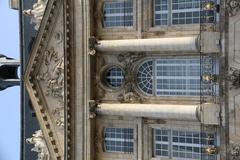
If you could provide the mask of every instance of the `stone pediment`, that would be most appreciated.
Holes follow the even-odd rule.
[[[25,84],[32,102],[33,107],[35,111],[42,131],[48,147],[51,159],[55,160],[64,160],[64,59],[63,18],[63,0],[49,0],[39,29],[38,34],[32,47],[31,55],[29,61],[25,74],[24,79]]]

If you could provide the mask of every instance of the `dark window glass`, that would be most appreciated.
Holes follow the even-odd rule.
[[[133,26],[133,1],[131,0],[127,0],[125,1],[113,1],[105,2],[104,5],[104,27],[128,27]]]

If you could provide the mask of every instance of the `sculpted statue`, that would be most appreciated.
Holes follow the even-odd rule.
[[[37,3],[34,4],[32,9],[24,10],[23,13],[24,14],[28,16],[32,17],[31,20],[31,24],[35,24],[35,30],[38,30],[40,26],[42,18],[43,18],[44,13],[48,0],[38,0]]]
[[[34,146],[31,150],[31,151],[39,153],[38,154],[38,159],[36,160],[50,160],[49,152],[44,138],[41,130],[39,130],[35,132],[32,136],[32,138],[25,139],[27,140],[25,141],[29,144],[33,144]]]

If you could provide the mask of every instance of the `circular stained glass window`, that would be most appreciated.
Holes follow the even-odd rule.
[[[114,66],[106,70],[105,75],[105,80],[108,86],[110,86],[112,88],[117,88],[122,86],[124,80],[124,76],[123,71],[120,67]]]
[[[145,62],[139,67],[137,75],[137,82],[138,86],[144,93],[152,95],[153,93],[153,62],[154,61],[150,60]]]

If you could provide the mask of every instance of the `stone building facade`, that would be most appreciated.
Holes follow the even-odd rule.
[[[50,160],[113,160],[184,160],[188,159],[205,160],[239,160],[240,130],[240,110],[239,101],[240,73],[239,58],[240,34],[239,13],[240,1],[236,0],[93,0],[39,0],[28,8],[21,8],[24,17],[28,15],[37,34],[31,46],[30,57],[24,72],[24,83],[29,94],[41,131],[37,131],[27,142],[35,145],[33,151],[38,152],[38,159]]]

